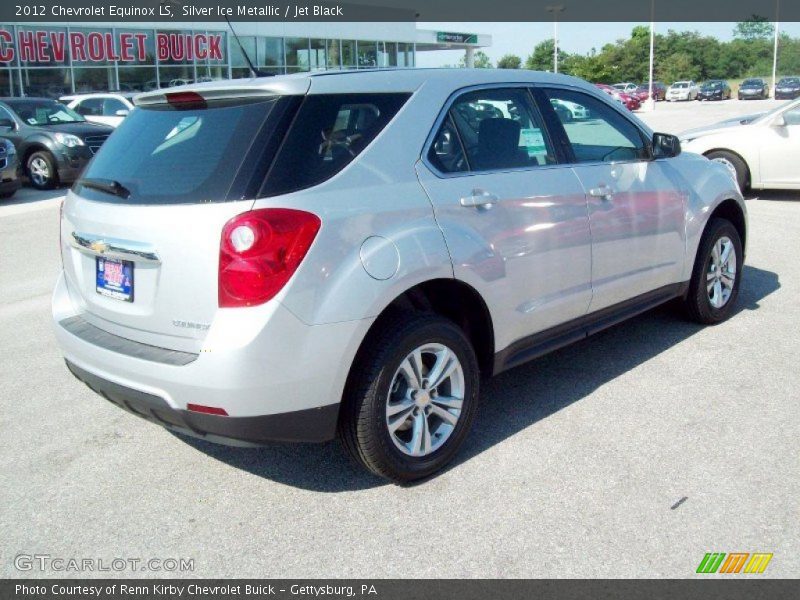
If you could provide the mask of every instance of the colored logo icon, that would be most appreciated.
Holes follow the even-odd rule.
[[[758,574],[763,573],[774,555],[770,553],[706,553],[696,571],[697,573],[708,574],[720,573],[721,574],[737,574],[741,573],[750,574]]]

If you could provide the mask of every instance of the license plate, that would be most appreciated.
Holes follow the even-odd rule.
[[[134,298],[134,262],[96,257],[96,292],[101,295],[122,301],[133,302]]]

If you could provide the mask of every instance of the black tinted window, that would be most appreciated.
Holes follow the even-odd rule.
[[[331,94],[327,95],[313,95],[306,97],[291,126],[272,166],[262,191],[265,196],[282,194],[316,185],[338,173],[356,157],[378,134],[396,114],[408,98],[410,94]]]
[[[254,139],[265,140],[271,132],[280,127],[288,105],[293,105],[293,97],[273,98],[248,101],[219,101],[188,108],[178,106],[138,107],[128,116],[105,143],[83,174],[83,178],[116,181],[130,191],[129,203],[160,204],[211,202],[228,200],[233,182],[242,167],[253,160]],[[123,201],[115,196],[84,187],[80,194],[102,201]],[[258,160],[269,162],[273,156],[259,155]]]

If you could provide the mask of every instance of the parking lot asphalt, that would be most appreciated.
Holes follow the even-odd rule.
[[[749,248],[737,313],[726,323],[706,329],[686,321],[671,307],[662,307],[485,383],[481,410],[467,444],[455,464],[438,478],[410,487],[391,486],[351,465],[337,443],[240,449],[187,440],[122,412],[73,379],[65,368],[49,325],[49,295],[60,267],[57,239],[58,191],[46,195],[23,189],[12,203],[0,207],[0,576],[167,576],[164,572],[87,573],[16,570],[13,559],[19,554],[44,554],[60,558],[139,559],[192,558],[195,577],[691,577],[706,552],[766,552],[775,554],[763,577],[795,577],[800,570],[800,435],[798,341],[800,266],[795,255],[800,234],[800,193],[768,192],[751,195]],[[764,110],[768,103],[659,104],[655,112],[640,115],[656,129],[677,132],[693,125],[699,111],[728,118],[736,110]]]

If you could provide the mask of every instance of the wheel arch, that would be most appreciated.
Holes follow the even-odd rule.
[[[709,154],[716,152],[725,152],[733,155],[740,159],[745,166],[746,170],[745,177],[745,186],[752,186],[752,169],[747,159],[738,152],[726,147],[713,147],[703,152],[703,157],[704,155],[707,159]]]
[[[703,229],[703,235],[708,228],[710,222],[715,218],[722,218],[731,222],[736,229],[740,237],[742,243],[742,247],[746,249],[747,231],[747,221],[744,211],[736,200],[731,197],[719,203],[710,214]]]
[[[462,328],[472,343],[482,374],[488,376],[492,374],[494,359],[494,329],[493,322],[488,306],[477,290],[465,282],[451,278],[437,278],[418,283],[402,292],[384,307],[369,328],[360,343],[347,378],[349,384],[361,356],[375,335],[391,320],[404,312],[420,312],[437,314],[451,320]]]

